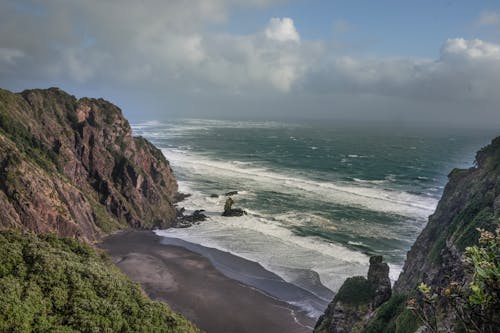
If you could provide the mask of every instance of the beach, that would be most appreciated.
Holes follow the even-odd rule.
[[[290,304],[270,296],[261,290],[267,288],[283,295],[298,293],[294,287],[280,281],[271,273],[266,271],[258,264],[227,254],[217,256],[217,266],[222,267],[226,261],[234,274],[238,274],[234,267],[241,267],[242,272],[254,272],[253,280],[268,280],[267,286],[260,289],[228,277],[228,271],[223,274],[221,269],[217,269],[208,258],[180,246],[164,244],[163,239],[150,231],[125,231],[106,237],[99,245],[106,251],[117,266],[134,281],[139,283],[147,294],[153,299],[166,302],[174,310],[182,314],[206,332],[284,332],[299,333],[312,331],[315,321],[297,308]]]

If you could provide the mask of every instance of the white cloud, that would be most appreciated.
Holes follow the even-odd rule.
[[[471,59],[481,59],[500,60],[500,45],[489,43],[483,41],[478,39],[466,40],[462,38],[454,38],[452,39],[448,39],[444,44],[441,51],[442,57],[461,57]]]
[[[419,100],[423,99],[448,102],[469,100],[478,103],[489,101],[500,102],[500,45],[486,42],[477,39],[467,40],[460,38],[455,38],[444,41],[439,59],[409,58],[364,59],[346,56],[338,57],[332,57],[327,64],[313,70],[304,78],[307,89],[324,94],[347,93],[355,95],[360,94],[372,94],[397,98],[408,98],[412,100]]]
[[[500,23],[500,14],[496,12],[492,11],[483,11],[480,15],[476,23],[480,26],[492,26],[499,25]]]
[[[343,99],[352,105],[362,100],[371,107],[365,96],[376,96],[378,101],[403,100],[414,106],[431,101],[461,103],[466,100],[479,106],[491,101],[498,103],[500,98],[500,45],[477,39],[469,40],[457,38],[445,40],[436,59],[409,57],[384,57],[364,58],[345,53],[328,41],[312,41],[301,38],[291,17],[271,18],[266,26],[255,28],[255,33],[243,35],[220,32],[232,7],[266,6],[271,0],[195,0],[187,2],[183,0],[106,1],[94,0],[61,4],[59,0],[47,0],[42,4],[44,16],[31,16],[25,12],[18,12],[6,1],[0,2],[0,70],[0,84],[7,88],[14,81],[45,86],[49,82],[69,83],[77,87],[94,87],[104,95],[110,86],[127,97],[127,93],[141,91],[156,97],[162,108],[166,99],[173,103],[183,98],[189,102],[204,97],[213,99],[217,108],[229,110],[228,96],[258,100],[266,98],[282,99],[285,111],[296,106],[299,99],[308,101],[307,108],[329,110],[333,102]],[[337,21],[336,31],[344,31],[351,26],[344,21]],[[493,25],[493,15],[482,21]],[[378,108],[384,110],[386,103]]]
[[[265,31],[266,37],[271,40],[275,40],[281,42],[285,42],[290,41],[298,43],[300,42],[300,38],[299,34],[296,29],[293,20],[290,18],[286,17],[281,19],[279,18],[271,18],[268,26]]]

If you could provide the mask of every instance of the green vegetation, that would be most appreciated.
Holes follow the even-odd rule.
[[[42,236],[14,231],[1,231],[0,239],[0,332],[199,332],[196,328],[184,318],[170,310],[164,303],[150,301],[135,283],[129,280],[102,255],[98,254],[92,247],[71,239],[61,239],[51,235]]]
[[[409,300],[408,306],[422,321],[430,331],[436,333],[448,331],[447,323],[441,320],[440,304],[446,303],[450,309],[454,312],[458,322],[457,326],[464,332],[476,332],[485,333],[496,332],[500,324],[500,230],[498,227],[495,233],[481,229],[477,229],[480,233],[479,244],[466,248],[464,261],[471,278],[469,283],[462,281],[453,281],[439,292],[423,283],[418,287],[420,296]]]
[[[375,291],[372,285],[365,277],[360,276],[356,276],[347,279],[343,284],[335,297],[334,301],[339,301],[345,304],[356,305],[361,305],[370,303],[375,295]]]
[[[52,171],[59,166],[58,159],[58,155],[49,147],[44,144],[30,132],[29,128],[27,128],[18,121],[12,117],[6,112],[2,101],[0,101],[0,134],[4,134],[11,140],[12,140],[18,149],[25,154],[33,161],[44,169]]]
[[[394,295],[378,309],[375,318],[371,320],[363,332],[366,333],[414,333],[420,325],[419,321],[416,317],[406,306],[407,296],[402,294]]]

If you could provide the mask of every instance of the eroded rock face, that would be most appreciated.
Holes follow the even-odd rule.
[[[373,306],[377,307],[390,298],[392,292],[391,287],[391,282],[389,276],[389,266],[385,263],[383,263],[383,256],[372,256],[370,259],[370,264],[367,278],[370,284],[375,287],[375,295],[373,301]]]
[[[175,220],[175,210],[172,203],[177,192],[177,184],[168,162],[159,150],[142,137],[132,137],[131,128],[118,107],[102,99],[76,98],[56,88],[44,90],[31,90],[16,94],[0,89],[0,208],[3,212],[0,227],[21,226],[26,229],[38,232],[54,232],[63,236],[72,236],[93,241],[102,233],[128,226],[146,228],[154,226],[167,227]]]
[[[365,324],[372,315],[374,310],[381,304],[391,297],[391,285],[389,277],[389,266],[383,262],[382,256],[372,256],[370,259],[370,265],[368,273],[368,278],[358,276],[347,279],[341,287],[323,315],[318,319],[314,332],[317,333],[338,333],[361,332]]]

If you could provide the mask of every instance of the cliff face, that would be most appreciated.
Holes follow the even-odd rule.
[[[175,218],[175,210],[172,203],[177,192],[177,184],[169,164],[160,151],[143,138],[132,136],[131,128],[118,107],[102,99],[76,98],[56,88],[44,90],[30,90],[17,94],[0,89],[0,211],[2,211],[1,228],[18,228],[39,233],[55,232],[59,235],[89,240],[95,240],[100,234],[128,226],[143,228],[155,226],[168,227]]]
[[[347,279],[341,287],[334,299],[329,305],[324,314],[319,318],[313,333],[338,333],[361,332],[364,326],[364,322],[370,318],[376,308],[391,297],[391,283],[389,277],[389,266],[383,262],[382,256],[374,256],[370,258],[370,265],[367,278],[359,276]]]
[[[348,324],[352,327],[363,327],[362,332],[415,332],[422,324],[406,307],[406,297],[415,293],[418,284],[424,281],[437,295],[452,282],[467,282],[468,278],[462,258],[465,248],[477,244],[478,234],[477,227],[492,231],[500,224],[500,137],[496,137],[490,145],[477,152],[475,167],[465,170],[455,169],[449,175],[449,180],[434,214],[429,217],[428,223],[409,252],[401,275],[395,284],[392,297],[378,308],[373,315],[355,318]],[[437,304],[440,320],[454,332],[456,324],[456,319],[447,302],[443,300]],[[333,331],[335,321],[332,317],[328,333]]]
[[[466,246],[470,246],[476,243],[478,236],[477,228],[494,229],[494,225],[500,223],[500,137],[496,137],[491,144],[478,152],[476,158],[476,166],[467,170],[454,169],[449,175],[449,180],[434,214],[429,217],[429,221],[426,227],[419,236],[409,252],[401,275],[395,285],[395,292],[402,292],[413,289],[416,285],[422,281],[436,287],[441,287],[453,280],[460,281],[464,277],[463,267],[461,258]]]

